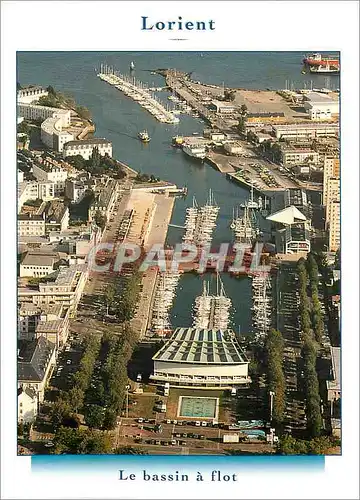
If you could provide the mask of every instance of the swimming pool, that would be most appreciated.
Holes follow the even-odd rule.
[[[180,396],[179,400],[178,415],[180,417],[202,418],[217,419],[218,414],[219,402],[219,398],[198,397]]]

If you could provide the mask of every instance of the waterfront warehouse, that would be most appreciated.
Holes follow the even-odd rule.
[[[249,383],[248,368],[248,361],[231,330],[211,330],[191,328],[177,328],[171,337],[153,357],[154,364],[153,373],[150,377],[153,382],[160,383],[168,382],[171,386],[186,387],[190,386],[209,389],[226,388]]]

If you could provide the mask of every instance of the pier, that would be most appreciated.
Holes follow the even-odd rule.
[[[105,69],[106,72],[103,72],[103,65],[101,71],[97,76],[102,80],[108,83],[124,93],[128,97],[137,102],[159,121],[163,123],[174,124],[179,122],[179,119],[160,102],[146,87],[143,83],[125,75],[118,74],[113,68],[110,70]]]

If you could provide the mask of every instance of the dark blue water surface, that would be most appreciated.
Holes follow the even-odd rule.
[[[248,198],[248,192],[240,186],[232,183],[208,165],[200,165],[188,159],[182,152],[171,147],[171,138],[176,134],[190,135],[194,132],[202,132],[204,124],[201,120],[180,114],[180,123],[176,125],[167,125],[159,123],[136,103],[114,88],[101,81],[96,74],[101,62],[114,66],[122,73],[128,73],[130,61],[135,61],[135,77],[156,87],[165,84],[162,77],[151,74],[151,70],[159,68],[173,68],[192,73],[192,77],[196,80],[238,88],[285,88],[285,80],[301,88],[312,79],[314,87],[339,86],[339,78],[301,74],[303,53],[297,52],[203,52],[18,52],[18,81],[24,86],[30,84],[51,85],[57,90],[71,94],[78,103],[89,108],[96,126],[96,136],[105,137],[113,142],[113,156],[127,163],[136,170],[155,175],[181,186],[187,186],[189,191],[187,199],[176,201],[172,223],[182,225],[184,218],[184,211],[195,195],[199,203],[205,201],[211,187],[216,201],[220,206],[218,225],[214,237],[214,244],[231,240],[229,222],[234,206]],[[239,325],[243,334],[250,330],[250,304],[251,292],[249,279],[238,279],[223,276],[224,286],[234,305],[233,323],[237,330]],[[192,274],[184,277],[181,281],[172,315],[174,326],[191,326],[190,310],[194,297],[201,291],[202,279]],[[144,146],[137,138],[138,131],[147,128],[152,141]],[[168,243],[181,241],[182,231],[171,227],[168,236]],[[168,93],[157,94],[166,102]]]

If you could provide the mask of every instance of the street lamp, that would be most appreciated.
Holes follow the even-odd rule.
[[[270,399],[270,421],[272,420],[273,410],[273,397],[275,396],[275,392],[273,391],[269,391]]]

